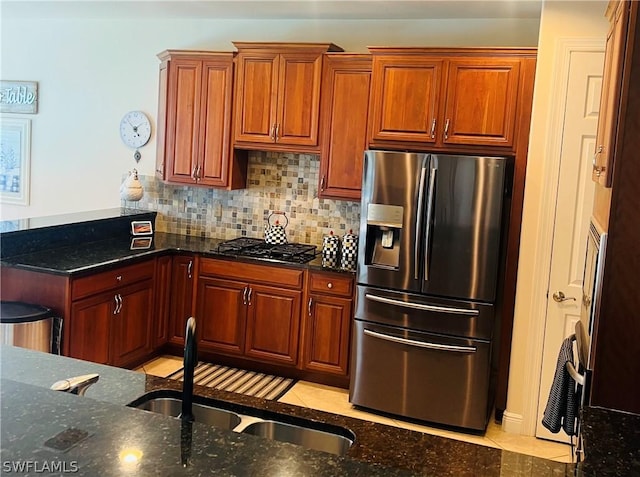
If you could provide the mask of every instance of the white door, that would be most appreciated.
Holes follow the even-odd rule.
[[[584,51],[572,51],[570,56],[567,81],[567,96],[564,114],[558,127],[562,128],[559,179],[553,234],[553,241],[546,314],[545,334],[536,433],[537,437],[568,443],[570,439],[562,430],[557,434],[550,433],[541,423],[556,367],[558,354],[562,340],[574,332],[575,323],[580,319],[580,305],[588,228],[593,204],[594,184],[591,179],[591,171],[598,114],[604,56],[604,52]]]

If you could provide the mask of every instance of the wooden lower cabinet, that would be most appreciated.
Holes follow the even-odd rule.
[[[198,284],[196,313],[197,331],[200,349],[234,355],[242,355],[244,351],[244,340],[246,324],[246,308],[245,297],[248,284],[230,280],[201,276]]]
[[[153,280],[148,280],[119,291],[121,304],[118,312],[113,317],[111,328],[111,365],[124,367],[142,360],[152,352],[153,348],[151,337],[152,337],[153,284]]]
[[[276,362],[282,364],[296,365],[298,360],[298,350],[300,311],[302,296],[302,291],[281,289],[273,287],[252,284],[248,290],[247,307],[247,325],[245,347],[245,356]]]
[[[153,280],[149,279],[132,285],[115,289],[73,302],[71,309],[70,356],[76,358],[98,363],[124,367],[142,360],[151,353],[153,348],[152,331],[153,292],[154,288]]]
[[[351,313],[353,300],[315,294],[310,294],[305,326],[303,365],[306,370],[335,374],[346,376],[348,372]]]
[[[197,271],[197,261],[195,255],[178,255],[173,257],[170,285],[170,303],[168,309],[169,342],[184,346],[184,335],[188,318],[193,315],[193,299],[195,283],[195,279]]]
[[[196,315],[200,350],[288,366],[296,366],[298,362],[299,327],[302,298],[303,271],[278,267],[235,262],[231,268],[230,262],[214,259],[201,259],[201,272],[198,278]]]
[[[350,275],[309,271],[307,304],[303,319],[303,347],[302,368],[308,371],[332,374],[342,376],[348,376],[350,333],[352,319],[353,301],[353,279]]]

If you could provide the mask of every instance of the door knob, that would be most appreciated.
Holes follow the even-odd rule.
[[[564,293],[562,291],[558,291],[558,292],[553,293],[552,297],[554,301],[559,303],[570,300],[576,301],[575,297],[566,297]]]

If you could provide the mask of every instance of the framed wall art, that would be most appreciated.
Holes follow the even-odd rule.
[[[30,178],[30,155],[31,133],[31,121],[27,119],[8,117],[1,117],[0,122],[0,202],[7,204],[22,205],[29,205]]]

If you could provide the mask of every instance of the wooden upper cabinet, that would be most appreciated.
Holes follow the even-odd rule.
[[[429,48],[399,48],[378,47],[370,49],[373,55],[372,91],[369,112],[369,148],[411,148],[417,150],[470,151],[479,146],[515,149],[516,136],[521,119],[519,114],[527,109],[520,100],[525,94],[523,75],[532,74],[532,69],[523,67],[524,59],[535,59],[535,49],[478,48],[474,49]]]
[[[237,60],[237,67],[234,122],[235,126],[235,141],[242,141],[256,143],[272,143],[276,121],[278,77],[279,54],[271,52],[239,53]]]
[[[487,58],[457,59],[448,61],[448,73],[442,142],[446,144],[454,144],[512,146],[514,141],[520,68],[520,60]]]
[[[394,55],[374,56],[370,114],[371,132],[371,141],[384,140],[435,143],[436,139],[435,135],[444,60],[429,58],[409,57]]]
[[[158,140],[156,173],[168,182],[231,188],[244,187],[241,176],[237,181],[231,170],[234,164],[231,154],[231,120],[233,77],[233,53],[168,50],[158,55],[162,62],[160,69],[160,91],[158,115]]]
[[[287,150],[317,150],[320,97],[320,83],[322,68],[322,54],[328,51],[342,51],[339,47],[331,44],[247,43],[243,42],[233,42],[238,50],[236,61],[237,71],[235,83],[234,131],[234,143],[236,147],[250,147],[260,144],[262,149]]]
[[[322,146],[320,160],[319,197],[359,200],[362,178],[363,156],[367,146],[367,124],[371,74],[371,55],[335,53],[325,55],[323,69],[321,111],[321,122]]]
[[[593,163],[592,179],[605,187],[611,187],[614,160],[616,153],[616,140],[621,107],[622,73],[625,52],[631,2],[623,1],[610,1],[606,14],[610,21],[610,27],[606,41],[605,59],[603,73],[602,89]]]

